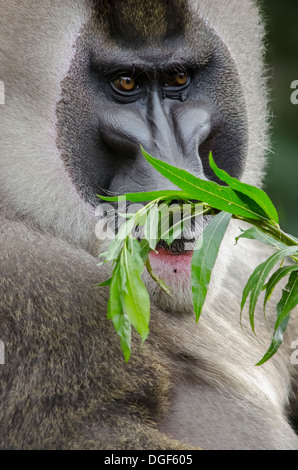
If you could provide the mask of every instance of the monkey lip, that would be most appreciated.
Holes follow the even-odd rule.
[[[153,271],[159,275],[172,273],[174,275],[189,275],[191,271],[191,262],[193,251],[186,251],[179,253],[174,252],[166,249],[162,247],[157,247],[157,252],[151,252],[149,256],[150,257],[150,261]]]

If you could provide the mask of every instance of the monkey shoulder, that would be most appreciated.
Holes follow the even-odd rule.
[[[148,345],[145,351],[140,352],[140,340],[133,334],[132,342],[133,356],[129,363],[125,364],[121,348],[112,324],[106,317],[106,299],[105,289],[95,288],[98,269],[98,260],[87,253],[70,245],[65,241],[31,228],[19,222],[1,220],[0,243],[2,250],[0,261],[0,339],[5,346],[5,365],[0,368],[1,383],[5,385],[0,390],[0,417],[2,425],[6,430],[6,435],[1,444],[2,448],[70,448],[74,449],[123,448],[179,448],[182,444],[167,438],[154,428],[154,423],[167,401],[166,391],[170,384],[166,366]],[[119,413],[115,415],[115,406]]]

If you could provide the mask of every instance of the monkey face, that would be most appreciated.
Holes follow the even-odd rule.
[[[143,158],[140,146],[156,157],[189,171],[202,178],[213,178],[208,162],[208,155],[211,150],[218,165],[234,176],[240,177],[243,171],[247,148],[247,121],[244,98],[237,69],[225,45],[203,22],[198,22],[196,41],[186,33],[172,37],[159,37],[153,45],[142,41],[132,44],[122,37],[120,43],[115,36],[109,40],[114,42],[111,55],[107,49],[107,40],[101,37],[95,26],[90,42],[90,26],[88,30],[88,38],[82,33],[77,41],[75,56],[68,74],[62,85],[62,97],[57,107],[58,123],[57,127],[58,135],[57,143],[66,167],[78,191],[85,200],[94,205],[98,204],[97,194],[121,194],[126,192],[170,189],[174,187],[155,172]]]
[[[238,21],[238,15],[232,15],[235,4],[229,0],[223,0],[214,7],[213,1],[205,0],[201,2],[145,0],[77,0],[63,5],[57,0],[41,4],[27,16],[28,6],[18,4],[18,47],[9,38],[9,24],[14,21],[13,8],[4,9],[1,26],[8,40],[3,42],[1,60],[2,79],[6,85],[6,106],[2,108],[0,125],[3,144],[1,150],[0,199],[10,214],[22,214],[47,231],[53,232],[94,253],[99,252],[95,230],[96,223],[95,210],[100,203],[97,195],[114,195],[137,191],[173,189],[173,185],[154,170],[142,156],[140,146],[154,156],[206,179],[216,179],[209,168],[208,157],[210,150],[219,167],[251,184],[260,184],[264,164],[266,101],[262,79],[261,42],[262,32],[257,11],[250,1],[241,7],[249,22]],[[173,249],[173,254],[182,253],[185,249],[180,242]],[[34,26],[37,22],[40,26],[36,36]],[[16,175],[11,185],[10,174]],[[25,14],[26,22],[20,20]]]
[[[155,171],[142,156],[140,145],[152,155],[171,164],[187,170],[203,179],[216,179],[209,168],[208,155],[211,150],[218,165],[232,175],[238,177],[242,175],[247,154],[247,120],[244,97],[238,71],[228,49],[211,28],[198,18],[194,21],[179,15],[175,16],[176,28],[169,24],[170,19],[164,11],[164,23],[153,27],[145,34],[140,25],[130,28],[131,19],[115,10],[115,20],[112,25],[104,18],[103,8],[97,8],[97,13],[88,24],[84,25],[76,42],[75,53],[70,69],[62,84],[61,99],[57,106],[57,144],[66,169],[80,197],[93,207],[99,204],[98,195],[118,195],[128,192],[141,192],[176,188]],[[167,267],[171,275],[185,275],[189,277],[191,254],[197,239],[209,219],[205,217],[194,231],[191,244],[186,245],[180,240],[173,243],[170,247],[160,245],[158,258],[151,261],[157,270]],[[142,1],[137,9],[150,16],[152,12]]]

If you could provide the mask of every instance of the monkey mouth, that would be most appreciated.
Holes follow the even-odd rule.
[[[173,278],[177,276],[184,278],[189,278],[191,271],[191,261],[193,253],[193,250],[186,249],[186,242],[182,239],[176,240],[169,245],[163,240],[158,243],[155,251],[152,251],[149,256],[152,268],[155,273],[166,281],[170,285]]]
[[[187,244],[190,243],[194,244],[195,240],[194,238],[191,240],[180,239],[174,240],[169,246],[164,240],[160,240],[156,247],[156,251],[159,253],[163,253],[169,256],[178,256],[182,255],[191,254],[193,253],[193,250],[187,249]]]
[[[213,217],[208,215],[200,218],[201,223],[195,225],[193,232],[183,233],[181,238],[175,240],[170,244],[163,240],[159,241],[156,247],[156,250],[151,252],[149,256],[151,265],[154,272],[163,279],[170,285],[174,279],[190,280],[191,272],[191,264],[193,253],[197,246],[197,242],[204,229]]]
[[[176,276],[179,276],[183,278],[189,278],[191,271],[191,263],[193,251],[189,251],[183,250],[178,252],[177,249],[169,249],[159,244],[156,248],[156,252],[151,252],[149,256],[151,265],[153,271],[167,283],[171,284],[171,280]]]
[[[167,254],[168,256],[172,256],[191,255],[196,248],[198,240],[201,235],[208,224],[212,219],[212,215],[206,215],[202,216],[199,216],[196,221],[194,219],[191,224],[187,230],[182,232],[181,238],[176,238],[173,242],[169,244],[164,240],[160,240],[156,246],[156,251]],[[188,229],[191,228],[191,230]]]

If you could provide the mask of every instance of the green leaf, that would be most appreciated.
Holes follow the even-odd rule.
[[[162,217],[161,216],[160,233],[160,239],[164,240],[169,245],[176,239],[181,235],[181,233],[191,225],[191,222],[195,217],[202,216],[205,212],[203,204],[199,204],[193,205],[187,204],[189,205],[183,206],[183,211],[178,206],[173,215],[174,220],[172,224],[169,223],[169,218],[168,216],[169,212]],[[179,216],[177,221],[175,217],[178,212]],[[172,211],[173,206],[171,206]]]
[[[144,226],[144,237],[148,242],[151,249],[154,250],[158,241],[158,232],[160,216],[160,212],[158,204],[155,204],[150,207],[150,209],[147,214],[147,219]]]
[[[105,262],[112,261],[116,261],[120,254],[123,247],[123,245],[124,241],[131,232],[135,226],[135,222],[136,214],[134,216],[129,219],[129,220],[122,223],[115,238],[110,244],[106,253],[105,254]]]
[[[250,239],[254,239],[259,241],[270,246],[272,246],[278,249],[282,249],[286,247],[284,243],[279,241],[272,237],[268,234],[255,227],[251,227],[236,238],[236,243],[241,238]]]
[[[279,222],[278,214],[272,202],[267,194],[262,190],[258,188],[239,181],[239,180],[231,176],[223,170],[218,168],[213,159],[212,152],[210,152],[209,157],[209,162],[210,166],[218,178],[227,183],[230,188],[243,194],[247,196],[258,204],[258,206],[262,209],[269,219],[277,223]]]
[[[122,283],[120,266],[118,264],[114,269],[112,278],[110,286],[110,297],[108,303],[108,319],[112,320],[114,327],[120,337],[121,342],[121,346],[123,351],[126,363],[129,360],[131,348],[131,323],[123,308],[121,290],[121,285]]]
[[[108,319],[112,320],[115,328],[121,340],[121,345],[126,362],[129,360],[131,348],[131,323],[144,341],[149,333],[150,305],[150,301],[148,293],[140,277],[144,267],[144,260],[142,257],[141,252],[146,246],[144,242],[139,243],[134,237],[126,239],[111,279],[102,284],[110,285],[110,297],[108,303]]]
[[[283,289],[282,296],[277,306],[277,320],[275,325],[275,329],[271,344],[268,350],[261,360],[255,365],[259,365],[263,364],[271,358],[277,351],[282,343],[283,339],[283,335],[288,325],[289,320],[291,311],[295,308],[298,303],[298,274],[297,270],[291,273],[289,280],[285,288]]]
[[[287,266],[279,268],[271,277],[268,281],[266,285],[266,290],[264,300],[264,312],[267,303],[274,290],[276,286],[284,277],[288,275],[292,272],[294,271],[298,271],[298,266],[297,264],[295,265]]]
[[[242,296],[241,305],[240,322],[241,324],[242,313],[247,300],[247,298],[250,293],[254,288],[259,278],[259,276],[262,270],[265,263],[265,262],[257,266],[249,278],[247,283],[244,288]],[[254,333],[254,320],[253,315],[251,318],[250,316],[250,321],[251,327]]]
[[[112,319],[113,316],[122,313],[122,306],[120,298],[120,288],[121,282],[120,269],[119,265],[116,265],[113,271],[113,272],[110,284],[110,296],[108,306],[108,319]]]
[[[178,238],[183,230],[183,225],[182,218],[182,214],[181,207],[177,205],[173,208],[173,204],[170,208],[166,203],[160,207],[161,211],[160,226],[160,238],[166,241],[169,246],[172,243],[174,239]],[[170,219],[172,214],[173,219],[174,220]],[[178,220],[176,219],[178,214]]]
[[[287,319],[291,311],[295,308],[298,303],[298,274],[297,269],[291,273],[289,278],[289,282],[283,290],[282,298],[277,307],[277,320],[275,326],[276,331],[282,325],[285,319]]]
[[[115,243],[122,243],[132,231],[134,227],[136,224],[136,219],[138,212],[134,214],[129,220],[122,223],[115,238]],[[113,241],[112,244],[114,243]]]
[[[95,287],[103,287],[110,286],[112,281],[112,276],[111,278],[101,283],[95,285]]]
[[[260,207],[256,205],[252,210],[253,201],[249,197],[245,203],[232,189],[226,186],[221,186],[211,181],[202,180],[194,176],[185,170],[176,168],[151,156],[142,149],[144,155],[148,162],[159,172],[173,183],[179,187],[193,199],[204,202],[218,210],[227,212],[239,216],[259,220],[263,219],[267,216]]]
[[[139,263],[135,261],[134,257],[131,253],[129,249],[124,249],[121,255],[121,262],[126,274],[126,290],[122,292],[122,302],[124,310],[133,326],[140,335],[143,341],[146,339],[149,333],[150,307],[150,302],[149,295],[143,282],[141,279],[139,269]]]
[[[147,249],[147,246],[146,241],[141,244],[136,238],[132,237],[128,237],[126,241],[126,246],[133,258],[134,264],[134,268],[141,277],[142,272],[144,268],[144,260],[142,255],[141,254],[141,246],[143,249]]]
[[[190,199],[190,195],[187,193],[178,189],[176,190],[153,191],[149,192],[129,193],[119,196],[109,197],[98,195],[97,196],[101,199],[105,201],[112,201],[117,202],[120,197],[127,200],[131,202],[145,202],[152,201],[156,199],[165,200],[167,199],[172,200],[170,199],[186,200]]]
[[[112,319],[114,327],[120,337],[121,346],[124,356],[126,363],[129,359],[131,354],[131,323],[128,317],[124,311],[120,314],[113,314],[109,317]]]
[[[241,304],[241,313],[244,306],[248,295],[250,291],[249,317],[252,329],[254,332],[254,313],[258,298],[263,289],[263,286],[267,277],[274,266],[278,261],[292,255],[297,254],[298,250],[298,246],[294,247],[292,246],[279,251],[271,256],[264,262],[258,266],[250,277],[248,282],[244,289]]]
[[[287,327],[289,319],[287,319],[277,330],[274,334],[270,346],[267,351],[263,357],[255,366],[259,366],[263,364],[269,360],[277,351],[282,343],[283,339],[283,334],[285,330]]]
[[[139,254],[143,261],[143,265],[145,265],[149,254],[151,250],[151,248],[147,239],[143,238],[139,243]]]
[[[226,213],[220,213],[211,220],[203,232],[198,241],[198,247],[200,248],[195,250],[192,257],[191,274],[193,301],[197,322],[199,320],[207,294],[213,268],[216,261],[219,249],[229,223],[231,215]]]
[[[105,255],[105,262],[112,261],[116,260],[120,254],[122,248],[123,240],[116,238],[111,242]]]

